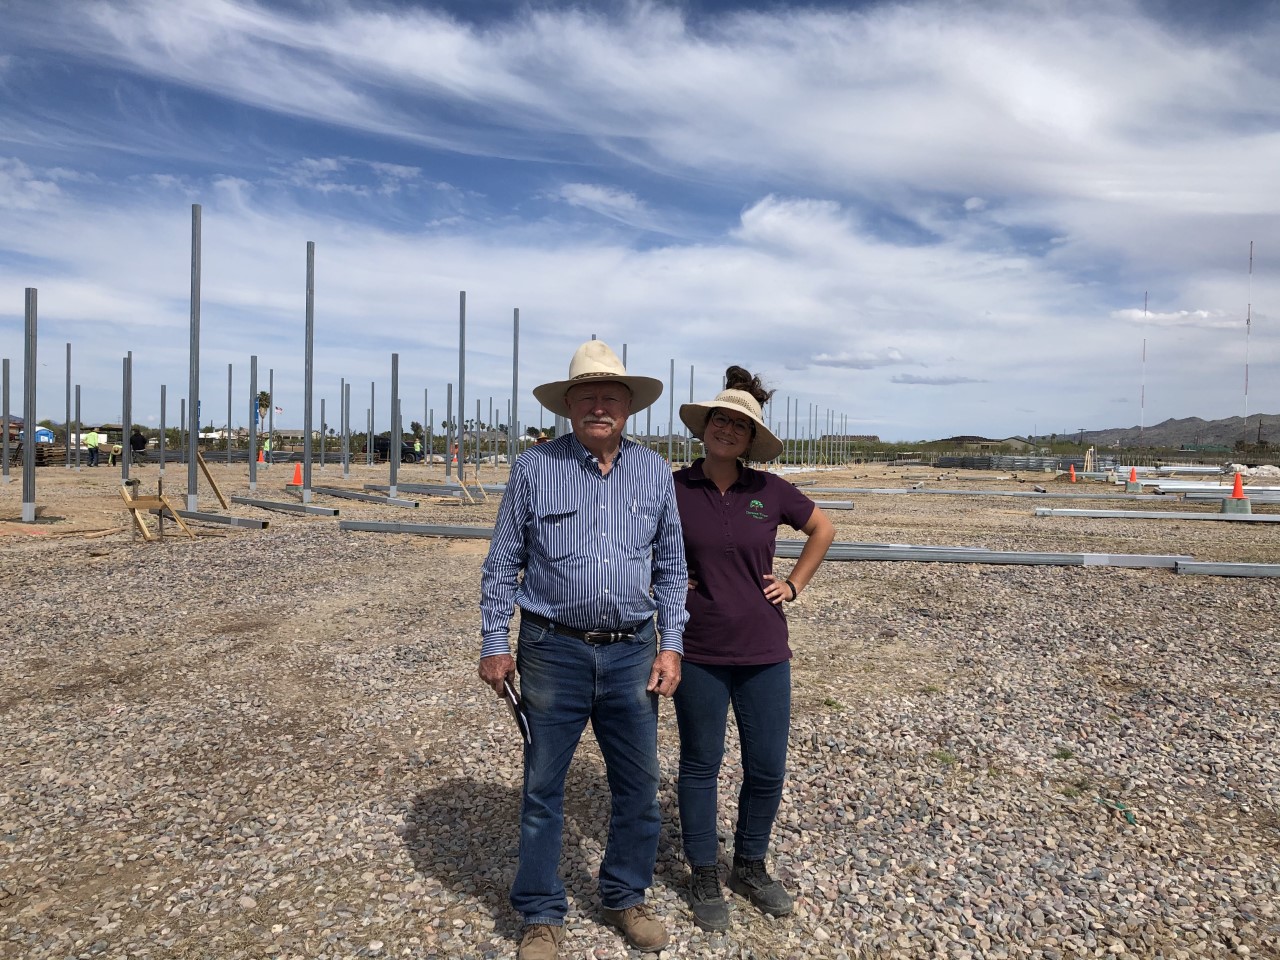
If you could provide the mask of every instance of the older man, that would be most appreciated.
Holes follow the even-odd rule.
[[[628,416],[652,404],[662,392],[661,381],[628,375],[613,351],[601,341],[588,341],[575,352],[567,379],[538,386],[533,395],[548,409],[571,420],[572,433],[528,449],[514,462],[483,573],[481,679],[499,694],[518,669],[531,736],[525,747],[519,864],[509,899],[525,923],[520,960],[555,960],[568,905],[559,869],[562,842],[564,782],[575,749],[589,720],[603,756],[612,799],[609,834],[599,873],[599,891],[605,918],[641,951],[659,951],[667,942],[667,931],[645,900],[655,861],[659,832],[657,734],[658,695],[671,697],[680,679],[687,571],[671,471],[661,456],[622,437]],[[521,610],[517,658],[510,656],[509,625],[515,606]]]

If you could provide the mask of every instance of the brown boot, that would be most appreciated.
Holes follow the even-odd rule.
[[[649,904],[643,902],[634,906],[621,910],[603,909],[604,919],[619,929],[630,944],[643,952],[657,952],[668,944],[668,934],[664,924],[658,918]]]
[[[518,960],[556,960],[558,953],[558,946],[564,937],[564,927],[559,925],[534,924],[526,926],[518,951]]]

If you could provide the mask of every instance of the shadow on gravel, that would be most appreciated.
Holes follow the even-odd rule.
[[[417,794],[407,817],[403,839],[417,872],[437,879],[454,898],[461,915],[482,908],[495,920],[495,933],[518,939],[522,922],[509,906],[508,893],[518,864],[520,788],[492,781],[459,777]],[[570,914],[599,913],[595,875],[607,833],[610,796],[602,764],[579,756],[571,767],[566,783],[564,831],[560,869],[570,901]]]

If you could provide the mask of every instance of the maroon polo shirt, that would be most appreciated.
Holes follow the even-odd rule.
[[[790,483],[778,477],[742,466],[739,478],[723,496],[703,472],[703,458],[673,474],[690,576],[699,585],[687,595],[686,607],[690,616],[684,632],[684,658],[690,662],[712,665],[756,665],[782,662],[791,658],[785,613],[764,597],[765,574],[772,573],[778,527],[783,522],[799,531],[809,520],[816,505]]]

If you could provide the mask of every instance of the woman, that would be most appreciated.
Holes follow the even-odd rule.
[[[708,930],[728,929],[728,910],[717,871],[717,780],[723,756],[728,706],[732,704],[741,742],[743,782],[739,796],[730,887],[765,913],[780,917],[792,911],[792,896],[768,872],[764,862],[783,784],[790,713],[790,652],[783,603],[794,601],[810,582],[834,537],[834,526],[814,503],[782,478],[748,468],[743,461],[767,461],[782,452],[783,444],[764,423],[760,406],[772,395],[748,371],[733,365],[726,373],[726,388],[712,401],[681,405],[680,418],[703,443],[705,456],[674,475],[690,577],[681,682],[674,695],[681,742],[678,795],[683,845],[691,871],[690,902],[697,925]],[[789,576],[776,576],[773,567],[776,535],[780,522],[802,531],[809,539]]]

